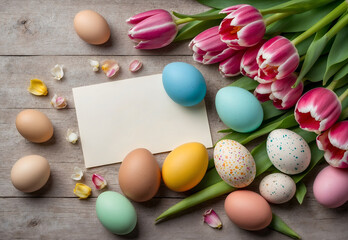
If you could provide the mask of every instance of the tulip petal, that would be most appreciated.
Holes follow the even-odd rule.
[[[271,87],[272,83],[268,83],[264,84],[259,84],[254,91],[254,94],[257,99],[262,102],[264,102],[270,100],[270,98],[269,97],[272,91],[271,92]]]
[[[106,187],[107,186],[107,182],[106,181],[102,176],[95,174],[93,174],[92,177],[92,181],[95,186],[97,190],[100,190]]]
[[[137,14],[134,16],[126,20],[127,23],[132,24],[136,24],[142,21],[147,18],[157,14],[166,13],[167,13],[167,11],[162,9],[156,9],[152,10],[144,12]]]
[[[236,53],[232,56],[220,63],[219,67],[219,71],[223,77],[229,77],[236,76],[240,74],[240,66],[241,60],[244,54],[244,51],[236,51]]]
[[[221,229],[222,227],[222,223],[219,217],[213,209],[210,209],[206,211],[203,216],[204,219],[203,219],[205,223],[207,223],[210,227],[218,229]]]
[[[258,66],[256,59],[258,52],[261,47],[265,41],[262,40],[261,42],[256,45],[252,47],[247,49],[242,58],[241,63],[241,73],[245,76],[247,76],[253,79],[257,76],[259,67]]]

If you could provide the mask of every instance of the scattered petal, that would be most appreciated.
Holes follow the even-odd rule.
[[[66,136],[66,140],[71,143],[74,144],[78,141],[79,136],[77,132],[72,129],[68,129],[67,132]]]
[[[80,198],[78,199],[84,199],[88,198],[91,194],[92,189],[88,186],[84,184],[80,183],[76,183],[76,185],[74,189],[74,194]]]
[[[29,85],[28,90],[31,94],[39,96],[44,96],[48,94],[47,86],[44,83],[44,82],[38,79],[31,79],[30,82],[30,87]]]
[[[77,181],[81,180],[83,176],[83,172],[81,168],[77,167],[74,167],[73,174],[71,176],[72,179],[76,181]]]
[[[114,76],[119,70],[120,68],[117,62],[113,60],[104,60],[102,63],[102,64],[101,68],[108,78],[110,78]]]
[[[63,65],[60,65],[58,64],[54,66],[55,67],[51,69],[51,73],[54,77],[54,79],[59,80],[61,80],[63,78],[64,74],[63,69]]]
[[[95,186],[97,190],[100,190],[106,187],[107,186],[107,182],[102,176],[95,174],[93,174],[92,177],[92,181]]]
[[[99,71],[99,66],[100,66],[98,61],[90,59],[89,60],[89,64],[93,67],[93,71],[95,72]]]
[[[208,224],[210,227],[220,229],[222,228],[222,223],[219,217],[213,209],[209,209],[203,214],[204,220],[204,222]]]
[[[129,67],[129,71],[134,72],[135,72],[141,69],[142,67],[142,62],[138,60],[134,60],[130,63]]]
[[[66,107],[67,106],[67,102],[65,98],[63,97],[57,96],[57,94],[55,94],[51,100],[51,102],[50,102],[53,107],[57,109],[62,109]]]

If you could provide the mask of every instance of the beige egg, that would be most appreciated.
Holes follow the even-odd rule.
[[[75,15],[74,22],[74,27],[76,32],[80,38],[88,43],[96,45],[102,44],[108,41],[110,37],[110,29],[108,24],[104,17],[97,13],[91,10],[84,10],[79,12]]]
[[[32,142],[38,143],[42,143],[48,141],[53,135],[53,127],[51,122],[47,116],[43,113],[39,111],[31,109],[27,109],[19,113],[16,118],[16,127],[18,131],[23,137]]]
[[[23,192],[33,192],[38,190],[44,186],[48,180],[50,175],[50,167],[48,161],[44,157],[37,155],[29,155],[19,159],[13,166],[11,172],[11,180],[14,187]]]

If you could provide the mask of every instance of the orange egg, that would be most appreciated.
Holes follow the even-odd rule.
[[[232,222],[242,229],[254,231],[263,229],[268,226],[271,222],[272,218],[272,212],[269,204],[263,197],[256,193],[251,191],[245,190],[239,190],[229,194],[225,201],[225,210],[228,216]]]
[[[49,118],[43,113],[39,111],[31,109],[26,110],[22,111],[17,115],[16,120],[16,127],[18,131],[23,137],[32,142],[38,143],[42,143],[48,141],[52,137],[53,133],[53,127],[51,122]]]
[[[91,10],[83,10],[76,14],[74,21],[74,27],[76,32],[80,38],[88,43],[96,45],[102,44],[108,41],[110,37],[110,29],[108,24],[104,17],[97,13]]]
[[[143,148],[139,148],[132,151],[126,156],[121,165],[119,171],[118,177],[120,186],[123,193],[129,198],[137,202],[143,202],[149,200],[155,196],[160,186],[161,178],[161,174],[159,166],[153,154],[148,150]]]

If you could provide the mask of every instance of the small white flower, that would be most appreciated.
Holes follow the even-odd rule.
[[[78,133],[71,129],[68,129],[67,132],[66,136],[66,140],[71,143],[74,144],[78,141],[79,135],[78,137]]]
[[[82,169],[81,169],[78,167],[74,167],[73,174],[71,176],[72,179],[76,181],[78,181],[82,179],[83,175],[83,173]]]
[[[99,71],[99,62],[95,60],[89,59],[88,62],[89,60],[89,64],[93,67],[93,71],[95,72]]]
[[[65,98],[63,97],[57,96],[57,94],[55,94],[51,100],[51,102],[50,102],[53,107],[57,109],[62,109],[66,107],[67,106],[67,102]]]
[[[54,79],[59,80],[61,80],[63,78],[64,74],[63,69],[63,65],[60,65],[58,64],[54,66],[55,67],[51,69],[51,73],[54,77]]]

